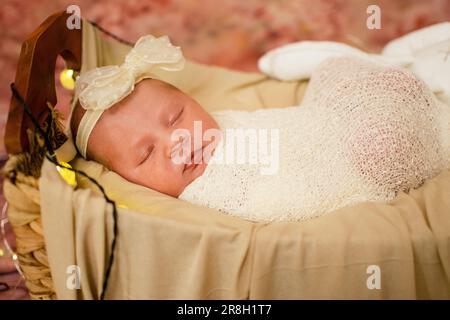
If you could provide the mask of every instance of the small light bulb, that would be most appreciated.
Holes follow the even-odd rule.
[[[77,185],[75,172],[66,168],[73,168],[68,163],[61,161],[60,162],[64,167],[60,166],[56,166],[57,170],[64,180],[70,185],[74,187]]]
[[[63,87],[69,90],[73,90],[75,87],[75,82],[73,78],[74,72],[74,70],[70,69],[64,69],[60,74],[60,81]]]

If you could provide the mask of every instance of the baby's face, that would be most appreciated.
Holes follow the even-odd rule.
[[[92,132],[88,142],[88,156],[101,163],[131,182],[142,185],[177,198],[184,189],[188,185],[203,173],[207,165],[207,160],[192,166],[173,160],[173,154],[181,142],[174,140],[172,133],[177,129],[186,129],[191,135],[191,151],[196,153],[196,158],[203,150],[194,150],[194,121],[201,121],[202,133],[209,129],[218,129],[217,123],[197,102],[176,88],[161,81],[149,79],[140,82],[132,93],[120,102],[104,112]],[[216,145],[218,141],[202,141],[201,146],[210,149]]]

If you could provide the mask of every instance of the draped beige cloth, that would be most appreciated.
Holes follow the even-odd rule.
[[[354,299],[450,299],[450,171],[445,171],[416,190],[399,194],[392,204],[365,203],[344,208],[323,217],[303,222],[276,223],[266,224],[246,221],[176,199],[128,182],[96,163],[77,158],[70,163],[98,180],[118,206],[118,236],[114,262],[106,295],[108,299],[311,299],[319,298]],[[98,191],[85,179],[78,179],[78,188],[74,189],[61,178],[54,165],[45,160],[40,181],[41,213],[49,264],[57,296],[61,299],[97,299],[100,295],[112,239],[112,211]],[[209,111],[231,107],[247,110],[266,107],[281,107],[297,104],[301,98],[307,83],[285,83],[270,79],[258,73],[242,73],[189,62],[181,75],[159,74],[162,79],[172,83],[194,97]],[[128,47],[103,40],[87,22],[83,25],[83,68],[120,62]],[[80,272],[80,289],[69,289],[67,267],[78,265]],[[58,153],[59,159],[70,160],[75,153],[69,140]],[[373,276],[379,276],[380,289],[371,287]]]

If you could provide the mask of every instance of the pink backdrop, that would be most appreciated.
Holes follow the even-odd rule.
[[[256,62],[259,56],[268,50],[282,44],[305,39],[342,41],[370,51],[377,51],[389,40],[412,30],[438,22],[450,20],[450,0],[266,0],[216,0],[132,0],[128,1],[50,0],[31,1],[15,0],[1,0],[0,13],[0,158],[4,158],[3,132],[10,98],[9,83],[13,81],[21,42],[31,32],[51,13],[64,9],[71,4],[80,5],[82,17],[95,21],[112,32],[130,41],[136,41],[142,34],[150,33],[157,35],[168,34],[174,43],[181,46],[186,57],[196,61],[243,70],[256,70]],[[366,26],[366,7],[372,3],[381,7],[382,30],[369,30]],[[13,285],[17,275],[4,273],[13,270],[11,263],[4,257],[0,257],[0,282],[7,282]],[[67,113],[68,92],[60,88],[58,93],[60,97],[59,107]],[[17,290],[16,293],[0,292],[0,299],[23,296],[23,292]]]

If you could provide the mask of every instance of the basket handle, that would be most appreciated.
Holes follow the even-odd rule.
[[[49,116],[47,102],[54,106],[57,102],[55,86],[55,67],[57,56],[61,55],[70,69],[81,70],[81,29],[69,29],[66,24],[67,20],[70,16],[65,10],[54,14],[49,17],[23,42],[16,72],[15,84],[17,89],[31,109],[32,114],[42,123]],[[16,154],[28,151],[29,145],[27,133],[27,128],[33,128],[33,124],[24,111],[18,100],[12,96],[5,131],[4,141],[8,154]]]

